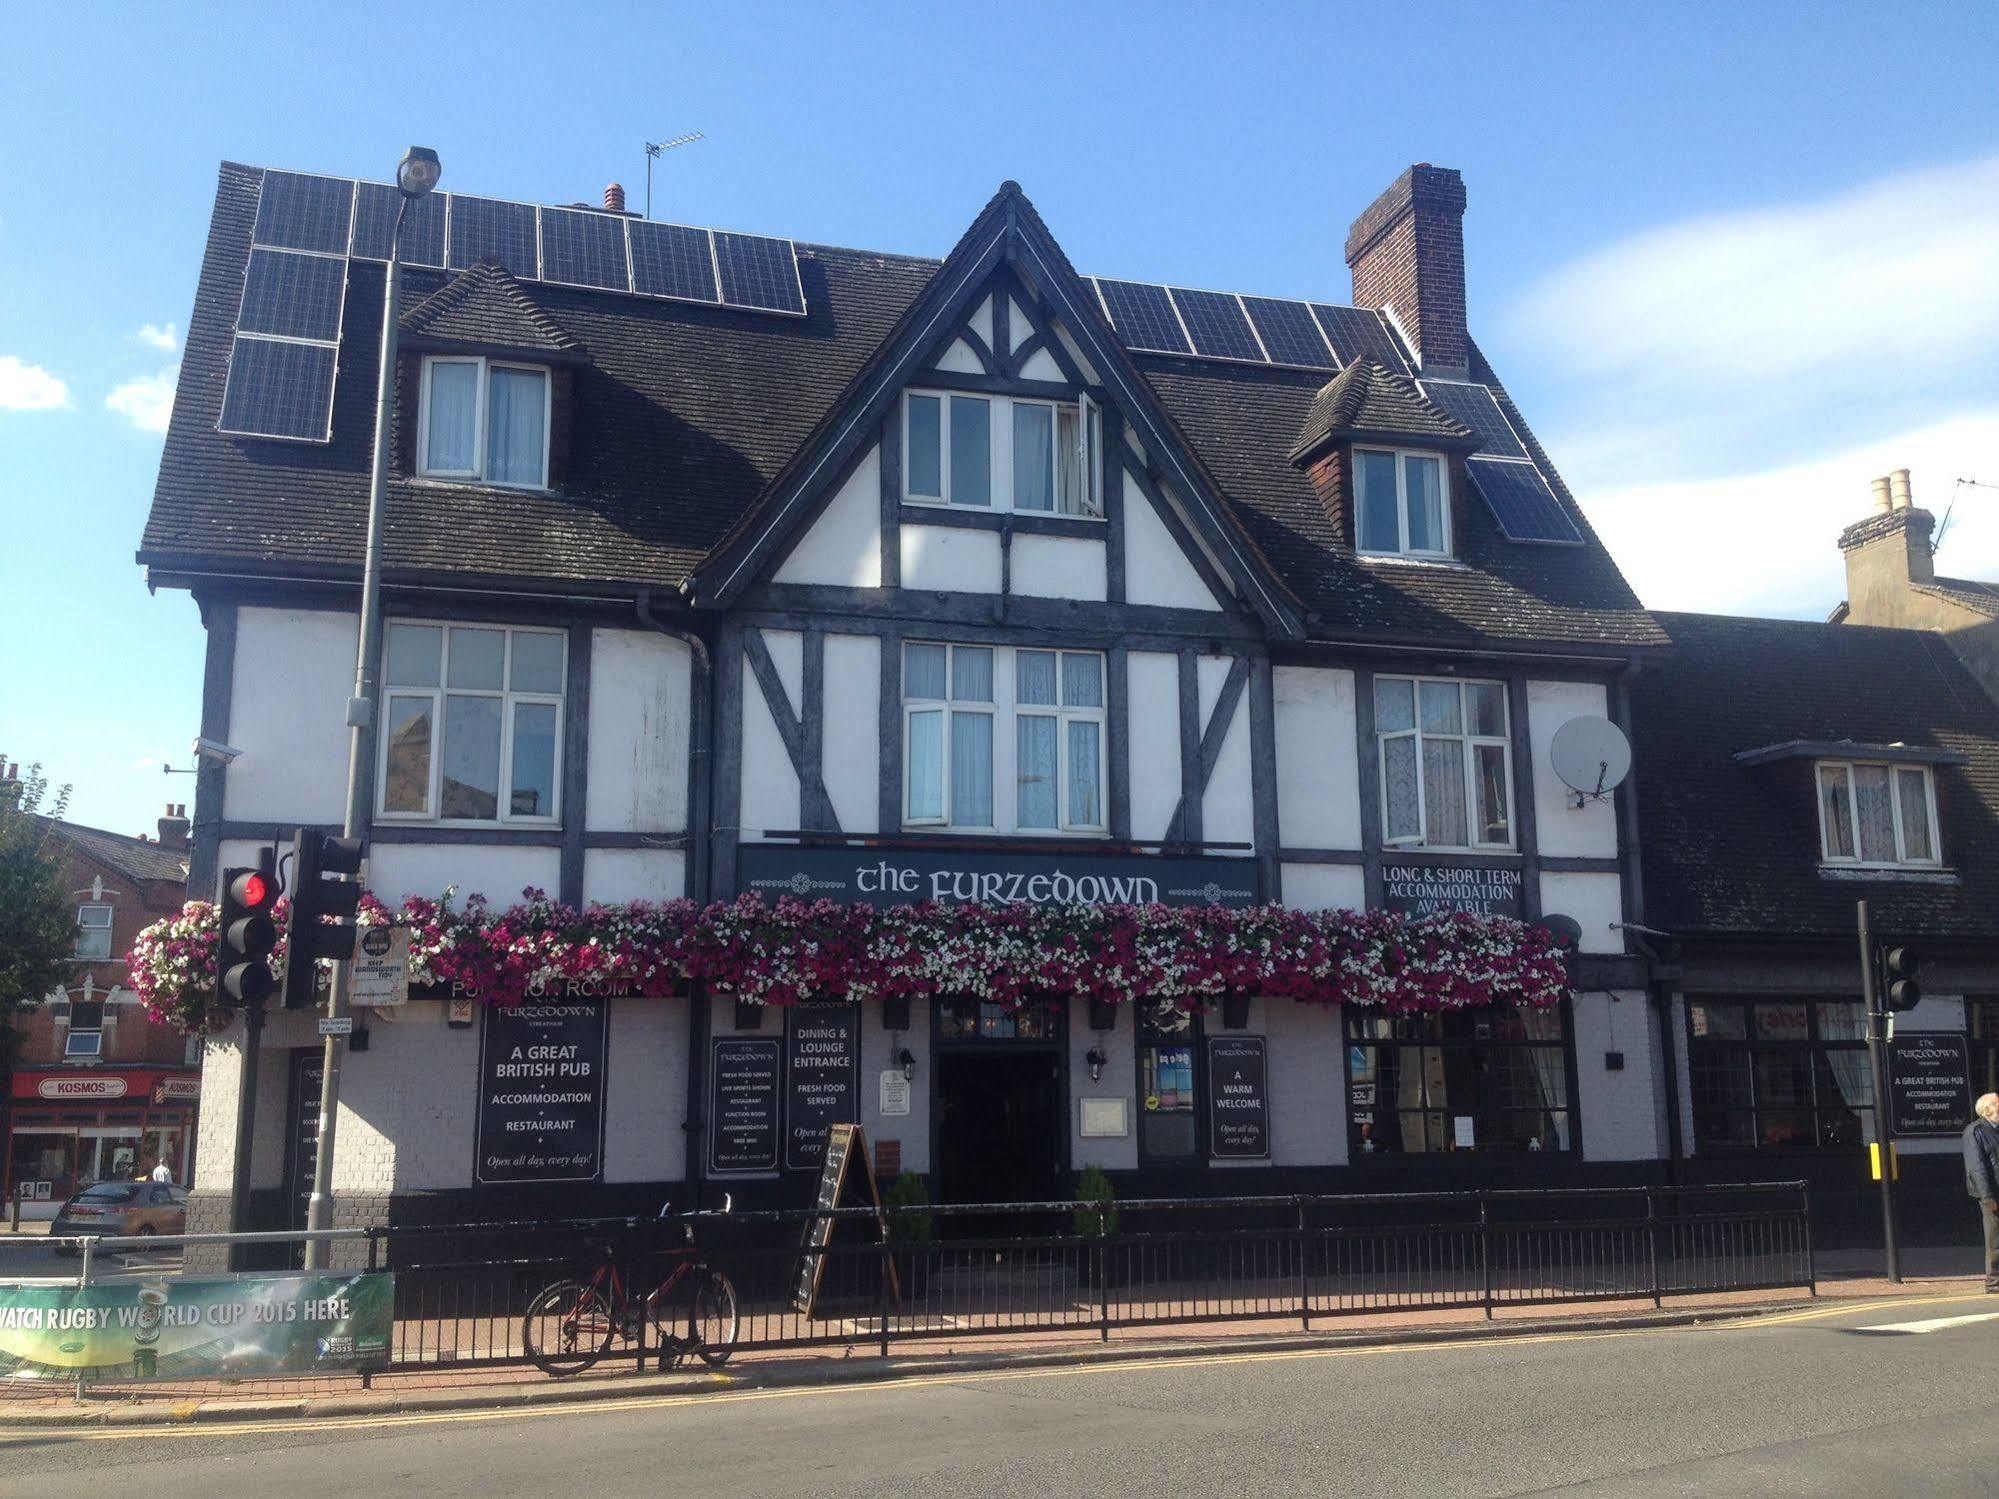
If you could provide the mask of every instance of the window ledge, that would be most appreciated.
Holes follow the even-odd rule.
[[[1355,557],[1364,564],[1402,566],[1469,572],[1474,570],[1465,561],[1451,557],[1435,557],[1392,553],[1356,551]]]
[[[508,484],[475,476],[418,475],[405,476],[405,482],[413,486],[446,490],[488,490],[522,494],[555,495],[558,491],[551,486]]]
[[[1953,870],[1942,868],[1910,868],[1821,864],[1819,870],[1820,878],[1844,882],[1878,882],[1952,886],[1961,885],[1961,877]]]

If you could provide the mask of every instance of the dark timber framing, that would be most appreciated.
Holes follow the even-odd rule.
[[[589,703],[592,663],[593,630],[586,624],[572,624],[568,630],[564,711],[564,753],[561,800],[562,833],[559,887],[562,902],[580,908],[583,898],[588,757]]]
[[[791,762],[799,784],[799,821],[803,827],[839,831],[824,784],[820,752],[823,718],[823,670],[824,630],[816,625],[804,628],[801,639],[803,708],[793,706],[760,629],[752,627],[742,632],[743,655],[756,679],[767,708]]]
[[[1250,675],[1251,661],[1247,655],[1234,656],[1204,728],[1199,713],[1199,653],[1186,647],[1179,654],[1179,695],[1181,762],[1181,789],[1179,803],[1168,826],[1167,840],[1199,843],[1204,836],[1203,809],[1205,795],[1236,716]]]

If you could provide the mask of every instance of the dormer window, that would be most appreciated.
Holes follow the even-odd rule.
[[[1817,767],[1823,861],[1832,866],[1936,868],[1940,860],[1933,777],[1928,766],[1857,762],[1821,761]]]
[[[476,357],[435,357],[424,360],[418,443],[421,476],[527,488],[547,488],[550,423],[550,381],[548,369]]]
[[[1357,548],[1363,554],[1442,558],[1451,556],[1447,479],[1442,458],[1435,454],[1356,447],[1353,454],[1356,498]]]

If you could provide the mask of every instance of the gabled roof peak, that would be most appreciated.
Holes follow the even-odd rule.
[[[1401,442],[1453,451],[1470,451],[1480,444],[1469,428],[1428,401],[1413,378],[1399,375],[1369,357],[1361,357],[1317,392],[1291,453],[1293,463],[1303,463],[1332,442],[1357,439]]]
[[[495,259],[485,258],[464,270],[428,297],[402,313],[398,321],[404,337],[414,342],[474,346],[572,358],[582,355],[584,346],[538,303],[530,292]]]

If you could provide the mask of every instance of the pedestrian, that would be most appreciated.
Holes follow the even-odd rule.
[[[153,1182],[163,1184],[172,1184],[174,1174],[162,1156],[157,1161],[155,1166],[150,1174],[150,1178]]]
[[[1968,1193],[1980,1206],[1983,1230],[1985,1291],[1990,1294],[1999,1294],[1999,1093],[1988,1093],[1976,1099],[1975,1110],[1977,1117],[1963,1131],[1963,1152]]]

